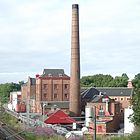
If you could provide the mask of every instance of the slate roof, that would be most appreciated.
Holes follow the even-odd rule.
[[[92,98],[92,102],[100,102],[98,101],[103,98],[107,98],[111,99],[106,95],[96,95]]]
[[[99,93],[99,91],[97,89],[93,88],[88,88],[90,89],[86,89],[82,91],[81,89],[81,94],[82,98],[90,98],[94,96],[94,95],[98,95]]]
[[[46,76],[51,74],[51,76],[61,76],[59,75],[64,76],[68,76],[64,73],[64,69],[44,69],[42,76]]]
[[[98,102],[101,97],[102,96],[96,95],[92,98],[92,102]]]
[[[104,94],[108,95],[109,96],[132,96],[133,90],[133,88],[121,87],[96,87],[96,89]]]
[[[121,87],[98,87],[94,88],[96,87],[92,87],[90,88],[82,88],[81,93],[81,98],[85,100],[85,99],[89,101],[93,101],[93,98],[96,102],[96,100],[100,100],[99,99],[98,95],[102,95],[113,96],[130,96],[128,97],[132,96],[133,90],[133,88]]]
[[[95,95],[101,95],[99,94],[103,95],[103,93],[99,93],[101,92],[96,89],[92,87],[93,88],[86,89],[83,91],[81,91],[81,98],[83,99],[87,99],[92,100]]]

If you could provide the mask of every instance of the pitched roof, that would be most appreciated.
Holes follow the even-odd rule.
[[[63,75],[61,76],[65,75],[64,70],[62,69],[44,69],[42,76],[46,76],[49,75],[54,76],[58,76]]]
[[[102,95],[105,95],[96,89],[92,87],[92,88],[87,89],[81,92],[81,98],[85,100],[86,99],[88,101],[92,101],[95,96],[97,96],[96,98],[98,98],[98,96]]]
[[[133,88],[121,87],[96,87],[96,89],[104,94],[108,95],[109,96],[131,96],[133,91]]]
[[[92,98],[92,102],[98,102],[101,97],[102,96],[96,95]]]
[[[85,99],[91,98],[95,95],[99,95],[99,91],[97,89],[93,88],[88,88],[90,89],[81,90],[81,97]]]
[[[76,121],[73,119],[61,110],[58,110],[55,112],[47,118],[44,122],[48,124],[70,124]]]
[[[110,100],[110,98],[106,95],[96,95],[92,98],[92,102],[99,102],[100,99],[106,98]],[[102,100],[102,102],[103,102],[103,101]]]

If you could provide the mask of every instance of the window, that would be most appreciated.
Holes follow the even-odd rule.
[[[100,105],[98,114],[99,116],[103,116],[104,114],[104,112],[103,105]]]
[[[121,101],[123,101],[123,98],[121,98]]]
[[[127,98],[128,102],[130,99],[131,98]]]
[[[58,84],[54,84],[54,89],[58,89]]]
[[[67,85],[66,83],[64,86],[64,89],[68,89],[69,87],[68,83]]]
[[[55,93],[54,96],[55,100],[58,96],[58,94]]]
[[[68,98],[68,94],[66,92],[64,95],[65,98]]]
[[[48,84],[44,84],[43,87],[44,89],[48,89]]]
[[[44,98],[48,97],[47,96],[46,92],[45,94],[44,92]]]
[[[100,110],[103,110],[103,105],[100,105]]]
[[[117,98],[113,98],[117,101],[119,99]]]

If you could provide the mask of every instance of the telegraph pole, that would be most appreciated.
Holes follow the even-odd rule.
[[[94,124],[94,129],[93,140],[96,140],[96,106],[94,106],[94,118],[93,116]]]

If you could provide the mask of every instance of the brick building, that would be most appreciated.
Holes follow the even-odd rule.
[[[130,105],[130,100],[132,96],[133,90],[133,88],[121,87],[103,87],[99,88],[97,87],[96,89],[104,94],[108,95],[111,99],[113,99],[118,102],[121,103],[121,109],[123,110],[124,108],[128,108]]]
[[[34,78],[28,77],[28,81],[24,84],[21,86],[21,102],[25,102],[26,103],[28,96],[30,100],[30,112],[36,112],[36,107],[35,109],[36,103],[35,103],[36,89],[36,79]]]
[[[113,132],[119,129],[120,119],[120,114],[119,109],[120,111],[119,104],[118,102],[115,102],[115,100],[110,98],[106,95],[102,95],[98,94],[100,95],[96,95],[89,101],[91,102],[87,102],[87,107],[92,107],[94,109],[96,106],[96,127],[97,133],[108,132]],[[89,122],[89,128],[94,127],[93,124],[93,120],[90,124]]]
[[[120,107],[120,111],[122,123],[124,120],[124,109],[129,107],[131,104],[131,100],[133,92],[133,88],[131,87],[102,87],[100,88],[96,88],[98,91],[109,96],[110,98],[115,100],[115,101],[119,103]]]
[[[35,78],[30,78],[29,76],[27,83],[23,84],[21,88],[22,96],[22,100],[26,100],[29,95],[30,101],[30,110],[31,112],[35,112],[42,113],[43,103],[49,103],[49,106],[46,108],[50,107],[50,109],[53,105],[57,105],[59,107],[60,104],[62,108],[61,102],[64,101],[64,105],[68,100],[69,102],[69,93],[70,77],[65,74],[63,69],[44,69],[42,76],[37,74]]]

